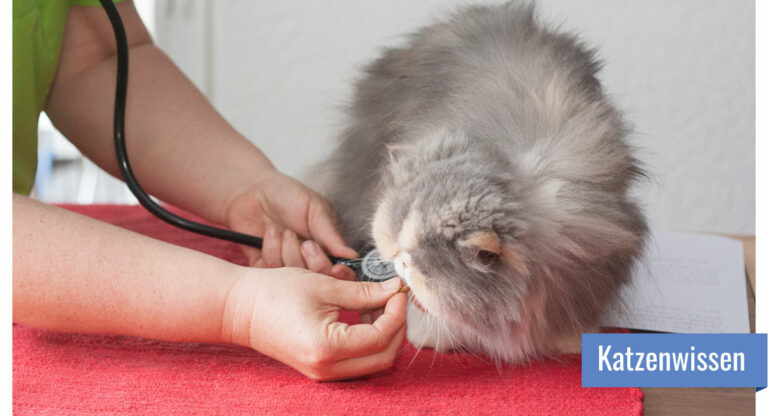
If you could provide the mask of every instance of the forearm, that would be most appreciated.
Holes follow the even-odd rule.
[[[147,36],[142,36],[143,26],[137,26],[135,12],[130,4],[121,6],[131,43],[126,119],[126,142],[134,172],[143,187],[153,195],[218,223],[225,223],[225,203],[240,192],[254,185],[262,174],[274,169],[266,157],[217,113],[205,98],[165,55],[154,46]],[[105,33],[102,26],[108,25],[106,16],[91,16],[96,12],[103,14],[100,9],[77,12],[73,8],[62,48],[62,60],[46,108],[54,124],[90,158],[113,175],[119,175],[112,143],[112,124],[116,59],[110,48],[114,41],[110,32]],[[84,23],[78,20],[99,23],[101,32],[82,34]],[[97,38],[96,42],[103,42],[101,53],[85,52],[95,48],[79,37]]]
[[[230,289],[239,276],[241,268],[210,256],[159,241],[14,194],[13,207],[13,225],[14,287],[13,306],[14,322],[57,331],[85,333],[101,333],[131,335],[170,341],[217,342],[221,341],[221,323],[226,299]]]

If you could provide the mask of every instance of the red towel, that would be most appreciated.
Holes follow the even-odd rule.
[[[13,405],[15,414],[121,414],[132,413],[148,415],[191,414],[291,414],[324,415],[347,414],[458,414],[641,415],[643,394],[637,388],[580,388],[580,356],[565,356],[558,360],[537,361],[526,365],[498,367],[465,353],[436,354],[428,349],[417,353],[411,345],[403,344],[393,369],[353,381],[318,383],[309,380],[290,368],[247,348],[226,345],[165,343],[130,337],[75,335],[47,332],[16,325],[13,329]],[[66,208],[164,240],[202,251],[242,264],[245,259],[236,245],[197,236],[171,227],[153,218],[138,206],[67,206]],[[351,313],[345,319],[355,319]]]

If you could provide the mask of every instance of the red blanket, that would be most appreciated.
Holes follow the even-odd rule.
[[[164,343],[137,338],[59,334],[15,325],[13,329],[13,405],[15,414],[119,414],[132,413],[149,415],[188,414],[300,414],[315,415],[338,414],[459,414],[642,415],[642,392],[635,388],[580,388],[580,357],[567,355],[559,360],[536,361],[527,365],[496,367],[482,359],[463,353],[436,354],[428,349],[417,353],[411,345],[403,344],[393,369],[355,381],[322,383],[312,382],[287,366],[246,348],[225,345]],[[236,245],[198,236],[173,228],[152,217],[141,208],[132,206],[66,206],[66,208],[160,239],[202,251],[241,264],[246,260]]]

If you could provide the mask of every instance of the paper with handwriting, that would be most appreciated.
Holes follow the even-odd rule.
[[[651,234],[644,256],[635,268],[632,285],[626,287],[621,296],[624,306],[606,315],[603,325],[654,331],[684,333],[728,333],[749,332],[748,305],[742,242],[724,237],[691,233],[656,231]]]

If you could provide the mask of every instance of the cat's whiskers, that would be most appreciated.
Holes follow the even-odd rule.
[[[478,355],[473,352],[464,344],[458,340],[458,337],[453,337],[451,333],[449,328],[445,322],[442,322],[446,330],[446,334],[449,336],[449,340],[451,339],[455,339],[458,346],[473,357],[477,359],[486,364],[490,364],[490,361]]]
[[[437,357],[440,345],[440,328],[441,327],[437,326],[437,341],[435,346],[433,350],[433,356],[432,361],[430,367],[430,371],[431,371],[434,365],[436,357]],[[427,315],[429,322],[430,329],[433,325],[433,319],[432,315],[428,314]]]
[[[492,360],[497,371],[500,377],[501,375],[502,377],[502,360],[497,358]]]
[[[404,371],[404,373],[408,371],[408,370],[415,361],[417,357],[423,348],[423,344],[422,346],[417,347],[417,351],[413,358],[411,360],[408,365]],[[428,325],[427,339],[431,332],[431,326],[432,325]],[[427,315],[428,320],[430,317],[430,315]],[[429,320],[428,323],[429,324]]]
[[[464,349],[462,344],[456,339],[452,335],[450,330],[445,321],[441,321],[442,326],[445,330],[445,333],[448,338],[452,351],[455,351],[460,348]],[[455,356],[462,367],[465,368],[467,367],[464,364],[461,359],[462,354],[455,354]],[[460,347],[457,348],[456,344]],[[456,340],[456,343],[453,342]]]
[[[416,355],[415,353],[405,370],[403,371],[403,375],[404,374],[409,370],[411,366],[415,361],[417,357],[421,351],[423,347],[417,347],[416,350]]]

